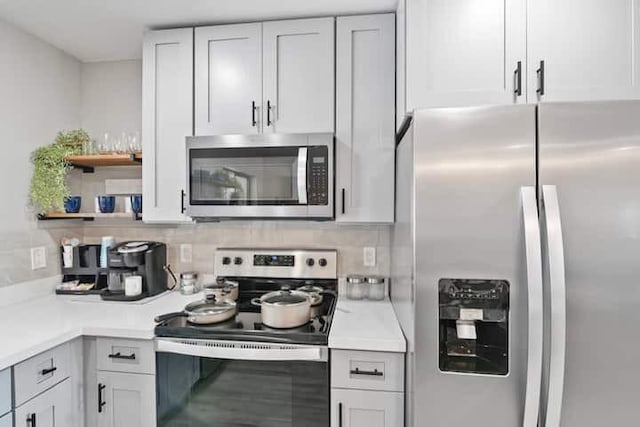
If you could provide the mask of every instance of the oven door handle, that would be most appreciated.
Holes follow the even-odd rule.
[[[302,205],[307,205],[307,171],[308,151],[308,147],[300,147],[298,153],[297,183],[298,197],[298,203]]]
[[[286,348],[249,348],[219,347],[206,343],[201,344],[196,341],[191,340],[182,342],[170,340],[156,339],[156,352],[172,353],[199,357],[238,360],[269,361],[327,361],[327,350],[322,347]]]

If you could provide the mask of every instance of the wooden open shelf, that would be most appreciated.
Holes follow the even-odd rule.
[[[124,212],[106,213],[76,213],[54,212],[49,213],[44,213],[38,214],[38,220],[58,220],[81,219],[85,221],[92,221],[96,219],[120,219],[141,220],[142,218],[141,214],[128,213]]]
[[[142,164],[142,152],[136,152],[134,153],[109,154],[79,155],[69,156],[64,159],[73,166],[81,168],[86,172],[92,172],[94,167],[117,166],[134,166]]]

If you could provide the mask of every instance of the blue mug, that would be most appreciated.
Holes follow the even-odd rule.
[[[137,214],[143,213],[142,212],[142,195],[138,194],[139,195],[131,195],[130,197],[131,207],[133,212]]]
[[[80,211],[81,205],[81,197],[79,196],[71,196],[66,199],[65,200],[64,204],[65,212],[68,213],[77,213]]]
[[[115,209],[115,196],[98,196],[98,200],[99,208],[102,213],[113,213]]]

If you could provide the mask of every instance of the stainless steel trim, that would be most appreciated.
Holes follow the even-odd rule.
[[[560,427],[564,387],[566,344],[566,290],[563,239],[559,205],[556,185],[543,185],[542,190],[542,203],[544,214],[544,220],[546,236],[546,250],[549,274],[550,310],[550,351],[548,397],[544,427]]]
[[[259,343],[191,339],[169,338],[155,338],[156,352],[174,353],[199,357],[224,359],[239,360],[272,361],[307,361],[328,362],[328,347],[306,346]]]
[[[301,205],[307,205],[307,171],[308,149],[307,147],[299,147],[298,158],[297,181],[298,200]]]
[[[523,421],[522,427],[537,427],[539,415],[543,352],[543,300],[542,277],[542,260],[539,221],[535,187],[522,187],[521,192],[524,228],[526,265],[527,266],[528,312],[528,349],[527,372]]]

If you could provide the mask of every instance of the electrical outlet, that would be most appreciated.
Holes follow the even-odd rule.
[[[31,248],[31,266],[32,270],[41,269],[47,267],[46,252],[46,248],[44,246]]]
[[[374,267],[376,264],[376,248],[374,247],[365,247],[363,251],[363,262],[364,266],[369,267]]]
[[[192,255],[193,251],[192,244],[181,244],[180,247],[180,259],[181,263],[192,263]]]

